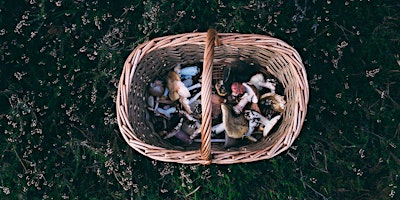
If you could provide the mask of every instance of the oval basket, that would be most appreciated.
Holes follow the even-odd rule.
[[[271,158],[288,149],[299,135],[306,115],[309,96],[309,91],[305,68],[297,51],[286,43],[278,39],[268,36],[253,34],[224,33],[218,34],[212,29],[205,33],[188,33],[156,38],[142,44],[135,48],[125,61],[118,88],[116,106],[118,124],[122,135],[126,142],[134,149],[140,153],[153,159],[166,162],[174,162],[188,164],[227,164],[258,161]],[[285,109],[282,114],[281,123],[269,136],[257,142],[237,148],[224,149],[221,144],[211,143],[211,96],[212,80],[213,76],[218,76],[222,68],[228,65],[235,59],[255,63],[262,67],[260,71],[272,75],[283,85],[286,102]],[[189,147],[184,147],[173,145],[153,131],[152,126],[149,122],[149,112],[146,108],[147,88],[157,75],[165,74],[178,63],[185,64],[190,64],[203,62],[201,97],[202,110],[201,143],[194,144]]]

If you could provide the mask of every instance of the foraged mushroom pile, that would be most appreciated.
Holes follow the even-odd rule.
[[[225,148],[256,142],[267,136],[280,119],[286,103],[284,96],[276,93],[280,86],[276,79],[267,74],[261,73],[258,67],[243,61],[235,61],[228,66],[224,67],[222,80],[214,80],[213,86],[213,93],[211,98],[212,108],[212,142],[223,142]],[[151,121],[155,132],[159,133],[162,138],[169,140],[176,145],[189,145],[195,142],[200,142],[201,108],[200,98],[201,82],[201,63],[196,66],[183,66],[179,64],[171,70],[164,76],[158,77],[149,84],[148,91],[149,95],[147,100],[148,108],[151,112]]]

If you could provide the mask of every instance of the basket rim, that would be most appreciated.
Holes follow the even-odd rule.
[[[298,99],[298,109],[294,112],[297,120],[291,131],[294,137],[283,137],[279,139],[277,145],[257,151],[249,151],[244,148],[237,151],[226,151],[212,150],[213,160],[202,160],[200,150],[173,150],[146,143],[138,138],[134,133],[128,117],[128,106],[129,90],[131,82],[134,76],[135,70],[142,58],[150,52],[164,48],[188,44],[205,46],[206,32],[200,32],[198,33],[184,33],[173,35],[158,37],[138,45],[129,55],[125,61],[118,86],[116,103],[117,107],[117,120],[120,131],[127,144],[141,154],[153,159],[165,162],[174,162],[186,164],[208,164],[212,163],[219,164],[229,164],[247,162],[252,162],[272,158],[288,149],[299,135],[306,116],[309,99],[309,91],[306,71],[299,53],[292,47],[280,39],[269,36],[258,34],[228,33],[218,33],[219,39],[223,45],[238,46],[245,48],[245,46],[254,46],[259,48],[263,48],[267,47],[274,50],[284,57],[290,59],[289,65],[294,68],[299,84],[297,89],[301,95]]]

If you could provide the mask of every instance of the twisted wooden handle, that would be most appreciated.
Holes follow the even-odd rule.
[[[205,46],[203,67],[202,78],[201,98],[202,112],[201,139],[202,143],[201,148],[201,157],[206,161],[206,165],[211,163],[211,130],[212,126],[211,107],[212,83],[212,74],[214,54],[214,47],[220,45],[217,33],[215,29],[209,29],[207,33],[206,44]]]

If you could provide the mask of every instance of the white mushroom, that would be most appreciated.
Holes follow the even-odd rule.
[[[160,114],[167,118],[168,119],[172,118],[171,117],[171,114],[176,112],[177,111],[175,107],[170,107],[172,108],[165,109],[161,108],[157,108],[155,109],[156,113]]]
[[[197,101],[200,96],[201,96],[201,92],[198,92],[197,94],[192,97],[189,101],[189,104],[191,104],[196,101]]]
[[[164,139],[167,139],[172,137],[176,135],[175,134],[179,131],[180,131],[181,128],[183,124],[183,118],[181,118],[179,122],[174,128],[174,129],[165,136]]]
[[[253,110],[246,110],[244,115],[247,120],[249,120],[249,123],[254,123],[253,125],[257,122],[260,126],[262,123],[263,127],[264,125],[263,136],[266,137],[275,124],[276,124],[281,117],[281,115],[278,115],[272,118],[273,119],[268,119],[257,112]],[[249,131],[245,134],[247,135],[251,135],[252,132]]]
[[[258,98],[255,91],[254,91],[252,87],[245,83],[241,84],[245,87],[246,91],[241,98],[241,99],[237,105],[233,107],[233,109],[237,114],[241,113],[243,109],[247,104],[247,103],[252,102],[250,103],[257,104],[258,102]]]
[[[218,134],[222,133],[225,129],[224,125],[225,124],[222,123],[212,126],[212,133],[214,134]]]
[[[188,87],[189,92],[190,91],[194,89],[201,88],[201,83],[197,83],[197,84],[192,85]],[[188,78],[187,80],[189,80]]]
[[[192,86],[193,84],[193,80],[190,78],[182,81],[187,88],[188,86],[188,88]]]
[[[183,68],[182,69],[180,64],[178,64],[174,69],[174,71],[178,73],[182,78],[186,79],[191,78],[199,73],[200,70],[199,69],[197,66],[190,66]]]
[[[201,132],[200,128],[198,128],[195,132],[194,131],[192,135],[190,135],[190,139],[192,140],[198,136]]]
[[[188,101],[187,97],[181,96],[179,99],[179,101],[183,107],[185,111],[189,113],[189,114],[193,114],[192,113],[189,103],[189,99]]]
[[[269,88],[272,93],[276,93],[275,92],[276,81],[273,79],[267,79],[266,81],[263,75],[264,74],[259,73],[254,75],[253,75],[248,83],[255,86],[258,89],[256,90],[261,90],[263,88]]]
[[[262,124],[264,124],[263,136],[266,137],[275,124],[276,124],[281,117],[281,115],[278,115],[269,120],[267,118],[267,121],[262,121]]]

